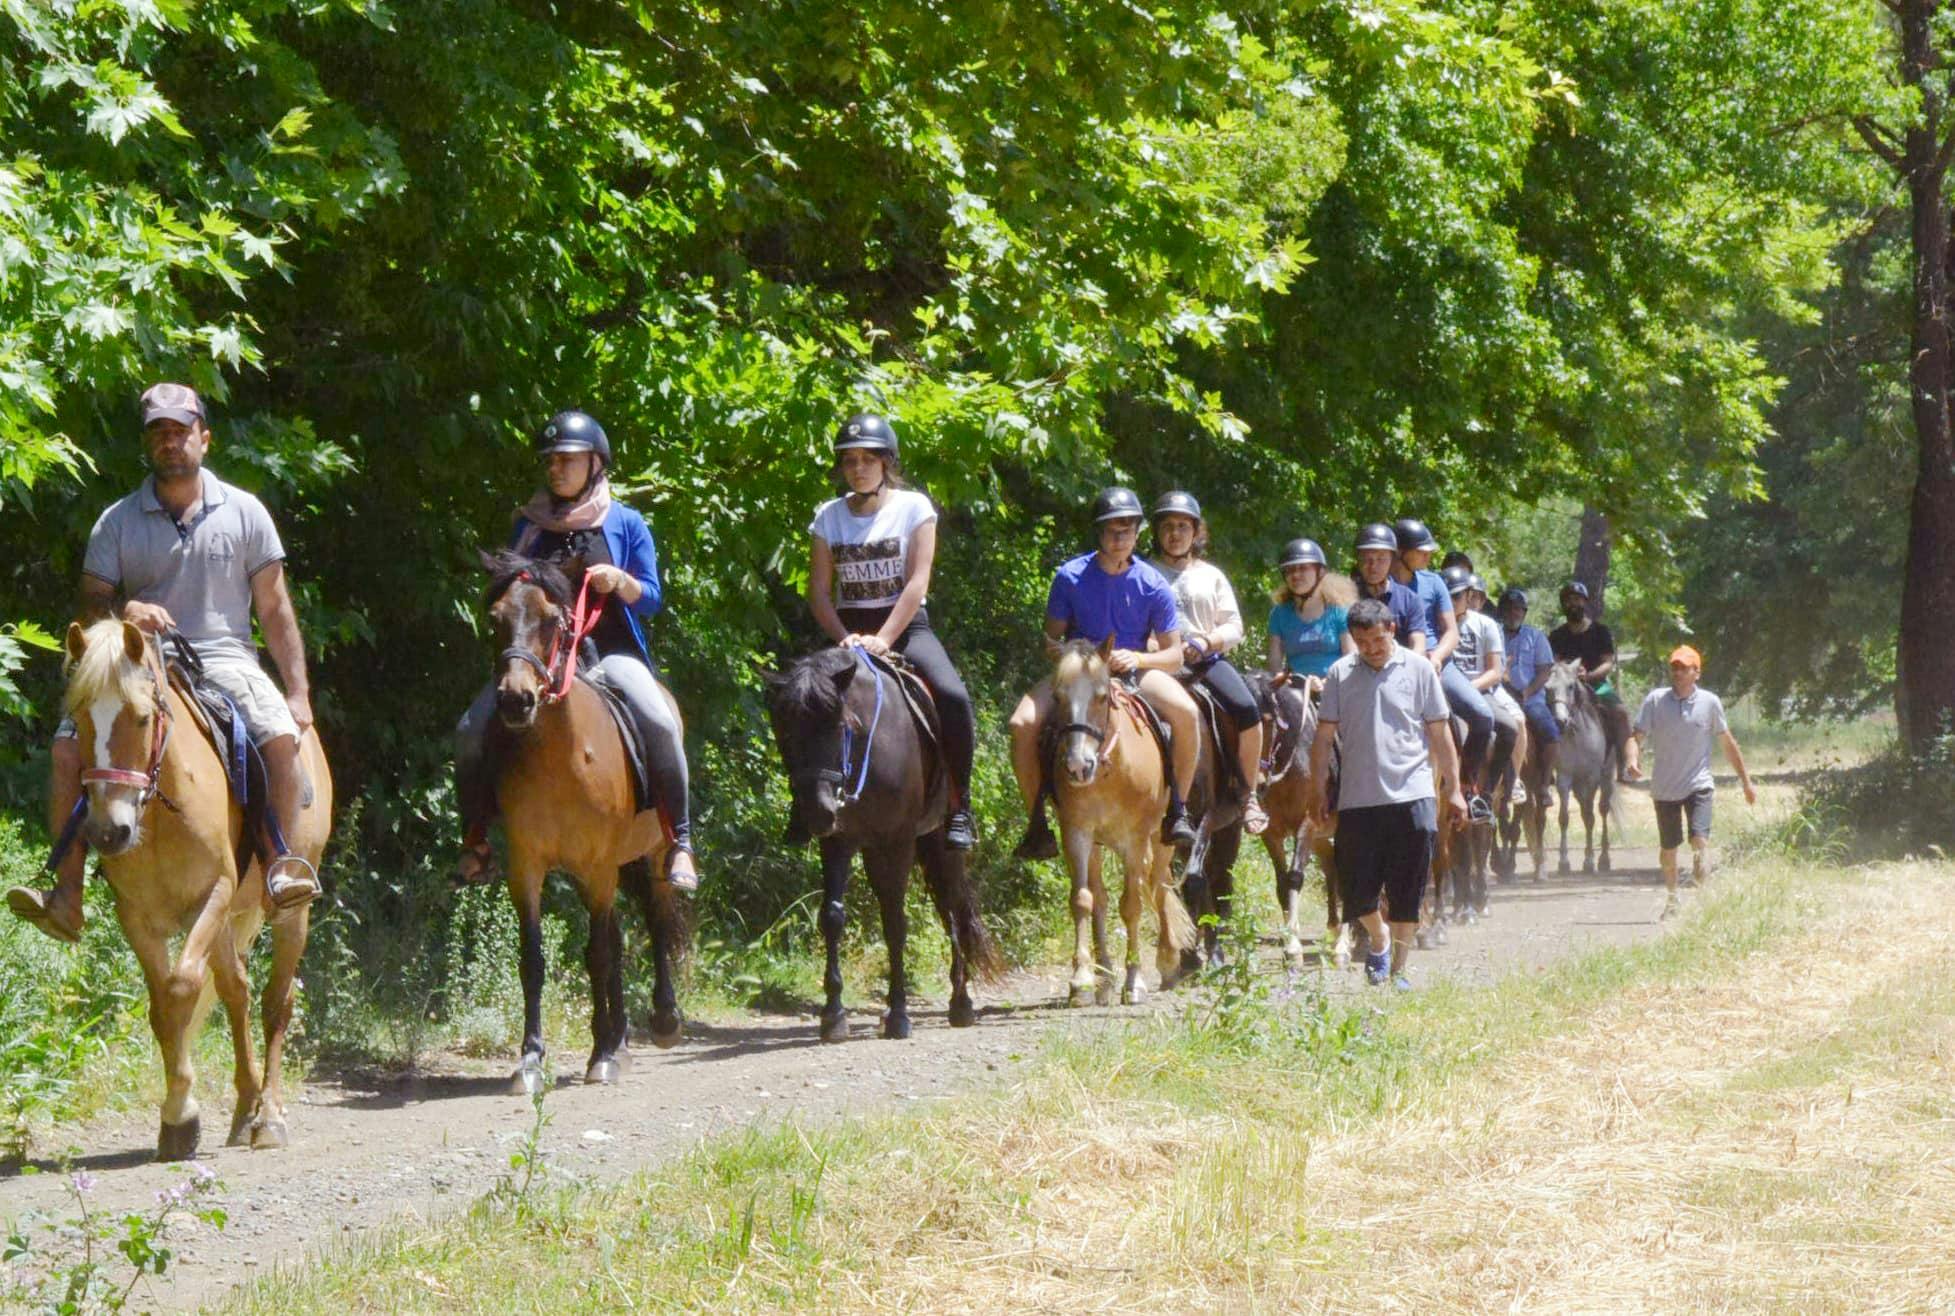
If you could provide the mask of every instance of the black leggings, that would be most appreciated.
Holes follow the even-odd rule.
[[[938,637],[932,632],[926,610],[920,609],[892,646],[918,671],[935,699],[943,734],[944,748],[959,805],[966,805],[974,755],[975,723],[971,700],[964,683]],[[837,611],[843,626],[853,634],[876,634],[890,615],[891,609],[846,609]]]
[[[1225,658],[1217,657],[1199,669],[1199,679],[1213,694],[1239,730],[1246,731],[1261,724],[1261,710],[1240,672]]]

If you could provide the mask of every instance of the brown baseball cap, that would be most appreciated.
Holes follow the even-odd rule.
[[[141,397],[143,427],[159,420],[174,420],[186,425],[205,421],[206,417],[204,406],[198,394],[188,386],[175,383],[163,382],[152,385]]]

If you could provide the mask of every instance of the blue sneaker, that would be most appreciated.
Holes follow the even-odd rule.
[[[1384,985],[1390,978],[1390,955],[1388,950],[1366,955],[1366,980],[1371,985]]]
[[[1399,992],[1411,992],[1415,990],[1414,986],[1405,973],[1401,972],[1392,978],[1392,987]]]

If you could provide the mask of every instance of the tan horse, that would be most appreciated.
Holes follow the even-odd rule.
[[[629,1060],[621,930],[615,903],[621,886],[638,901],[652,939],[657,970],[650,1034],[660,1048],[676,1046],[683,1031],[671,975],[680,927],[676,896],[663,876],[669,839],[657,810],[638,811],[622,739],[602,697],[588,682],[566,678],[567,648],[560,641],[570,626],[571,599],[566,577],[554,566],[506,553],[484,561],[495,578],[489,591],[490,617],[502,647],[496,673],[498,718],[508,747],[500,756],[495,795],[508,842],[507,888],[518,913],[525,1022],[520,1064],[512,1079],[512,1090],[532,1095],[544,1086],[541,1000],[545,971],[541,906],[544,878],[553,870],[572,875],[591,920],[585,963],[591,982],[593,1047],[584,1077],[587,1083],[613,1083]],[[661,686],[676,721],[679,709]]]
[[[114,893],[118,920],[141,965],[147,986],[151,1027],[161,1050],[166,1081],[157,1158],[178,1161],[194,1154],[201,1134],[192,1058],[196,1037],[215,998],[224,1004],[233,1040],[237,1099],[228,1144],[283,1147],[288,1139],[281,1072],[295,976],[308,934],[308,910],[302,907],[273,921],[271,968],[262,1000],[265,1053],[262,1069],[253,1051],[244,958],[266,918],[263,872],[242,811],[230,794],[224,764],[182,695],[169,686],[156,645],[132,624],[113,619],[68,629],[66,707],[76,726],[83,758],[86,810],[82,834],[102,857],[102,869]],[[317,867],[329,834],[333,801],[330,775],[316,733],[309,729],[302,739],[300,761],[313,792],[286,838],[291,850]],[[182,948],[172,956],[169,940],[184,933]],[[241,876],[239,854],[250,858]]]
[[[1058,655],[1052,684],[1060,770],[1053,778],[1063,849],[1071,872],[1075,949],[1069,1003],[1083,1005],[1089,992],[1100,1005],[1111,1001],[1112,967],[1106,941],[1107,896],[1101,870],[1103,851],[1111,847],[1120,857],[1124,884],[1120,911],[1127,936],[1122,1003],[1135,1004],[1145,995],[1140,973],[1141,912],[1144,901],[1153,904],[1158,922],[1157,969],[1165,982],[1175,977],[1182,951],[1196,945],[1196,928],[1174,885],[1170,868],[1172,849],[1158,840],[1168,793],[1160,750],[1137,705],[1139,696],[1115,687],[1107,661],[1113,649],[1110,641],[1097,648],[1080,640],[1065,644]]]
[[[1306,864],[1314,854],[1325,883],[1327,924],[1324,943],[1338,969],[1350,966],[1352,950],[1352,928],[1340,918],[1338,880],[1332,851],[1337,819],[1333,811],[1320,831],[1309,817],[1307,803],[1310,749],[1318,726],[1317,702],[1323,685],[1319,677],[1295,680],[1258,674],[1251,684],[1268,684],[1270,717],[1264,742],[1272,747],[1262,803],[1271,821],[1262,838],[1276,876],[1279,906],[1282,914],[1285,965],[1292,969],[1302,966],[1304,955],[1301,906]]]

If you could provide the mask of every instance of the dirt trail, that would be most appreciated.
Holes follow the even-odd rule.
[[[561,1078],[549,1098],[543,1150],[558,1176],[602,1183],[673,1157],[709,1135],[760,1121],[827,1119],[897,1103],[942,1097],[1020,1063],[1053,1030],[1093,1029],[1133,1017],[1133,1008],[1065,1009],[1065,970],[1020,973],[981,997],[979,1026],[953,1032],[940,1001],[913,1001],[916,1034],[905,1043],[879,1040],[874,1009],[857,1010],[851,1040],[835,1046],[817,1042],[813,1015],[751,1014],[732,1025],[689,1024],[686,1042],[667,1054],[640,1045],[620,1086],[598,1090]],[[207,1140],[202,1161],[220,1176],[229,1225],[221,1234],[194,1223],[176,1229],[179,1263],[151,1295],[160,1307],[185,1308],[220,1298],[235,1285],[399,1219],[425,1219],[466,1207],[507,1173],[509,1156],[532,1121],[529,1103],[507,1092],[513,1058],[493,1068],[457,1061],[450,1070],[374,1079],[352,1074],[315,1074],[292,1103],[292,1147],[276,1154],[212,1146],[229,1125],[223,1072],[199,1074]],[[1613,875],[1495,886],[1488,920],[1453,931],[1449,945],[1414,956],[1413,980],[1483,983],[1510,972],[1531,970],[1585,949],[1643,941],[1658,935],[1662,898],[1652,850],[1622,849]],[[94,1208],[116,1214],[148,1206],[183,1174],[150,1163],[155,1113],[144,1108],[63,1133],[61,1140],[91,1149],[77,1165],[95,1175]],[[0,1222],[32,1209],[66,1216],[72,1207],[59,1174],[0,1176]],[[554,1063],[581,1073],[584,1038],[552,1037]],[[1333,992],[1363,993],[1360,975],[1331,973]],[[1249,890],[1266,924],[1274,912],[1268,892]],[[1151,997],[1155,1008],[1172,1008],[1181,996]]]

